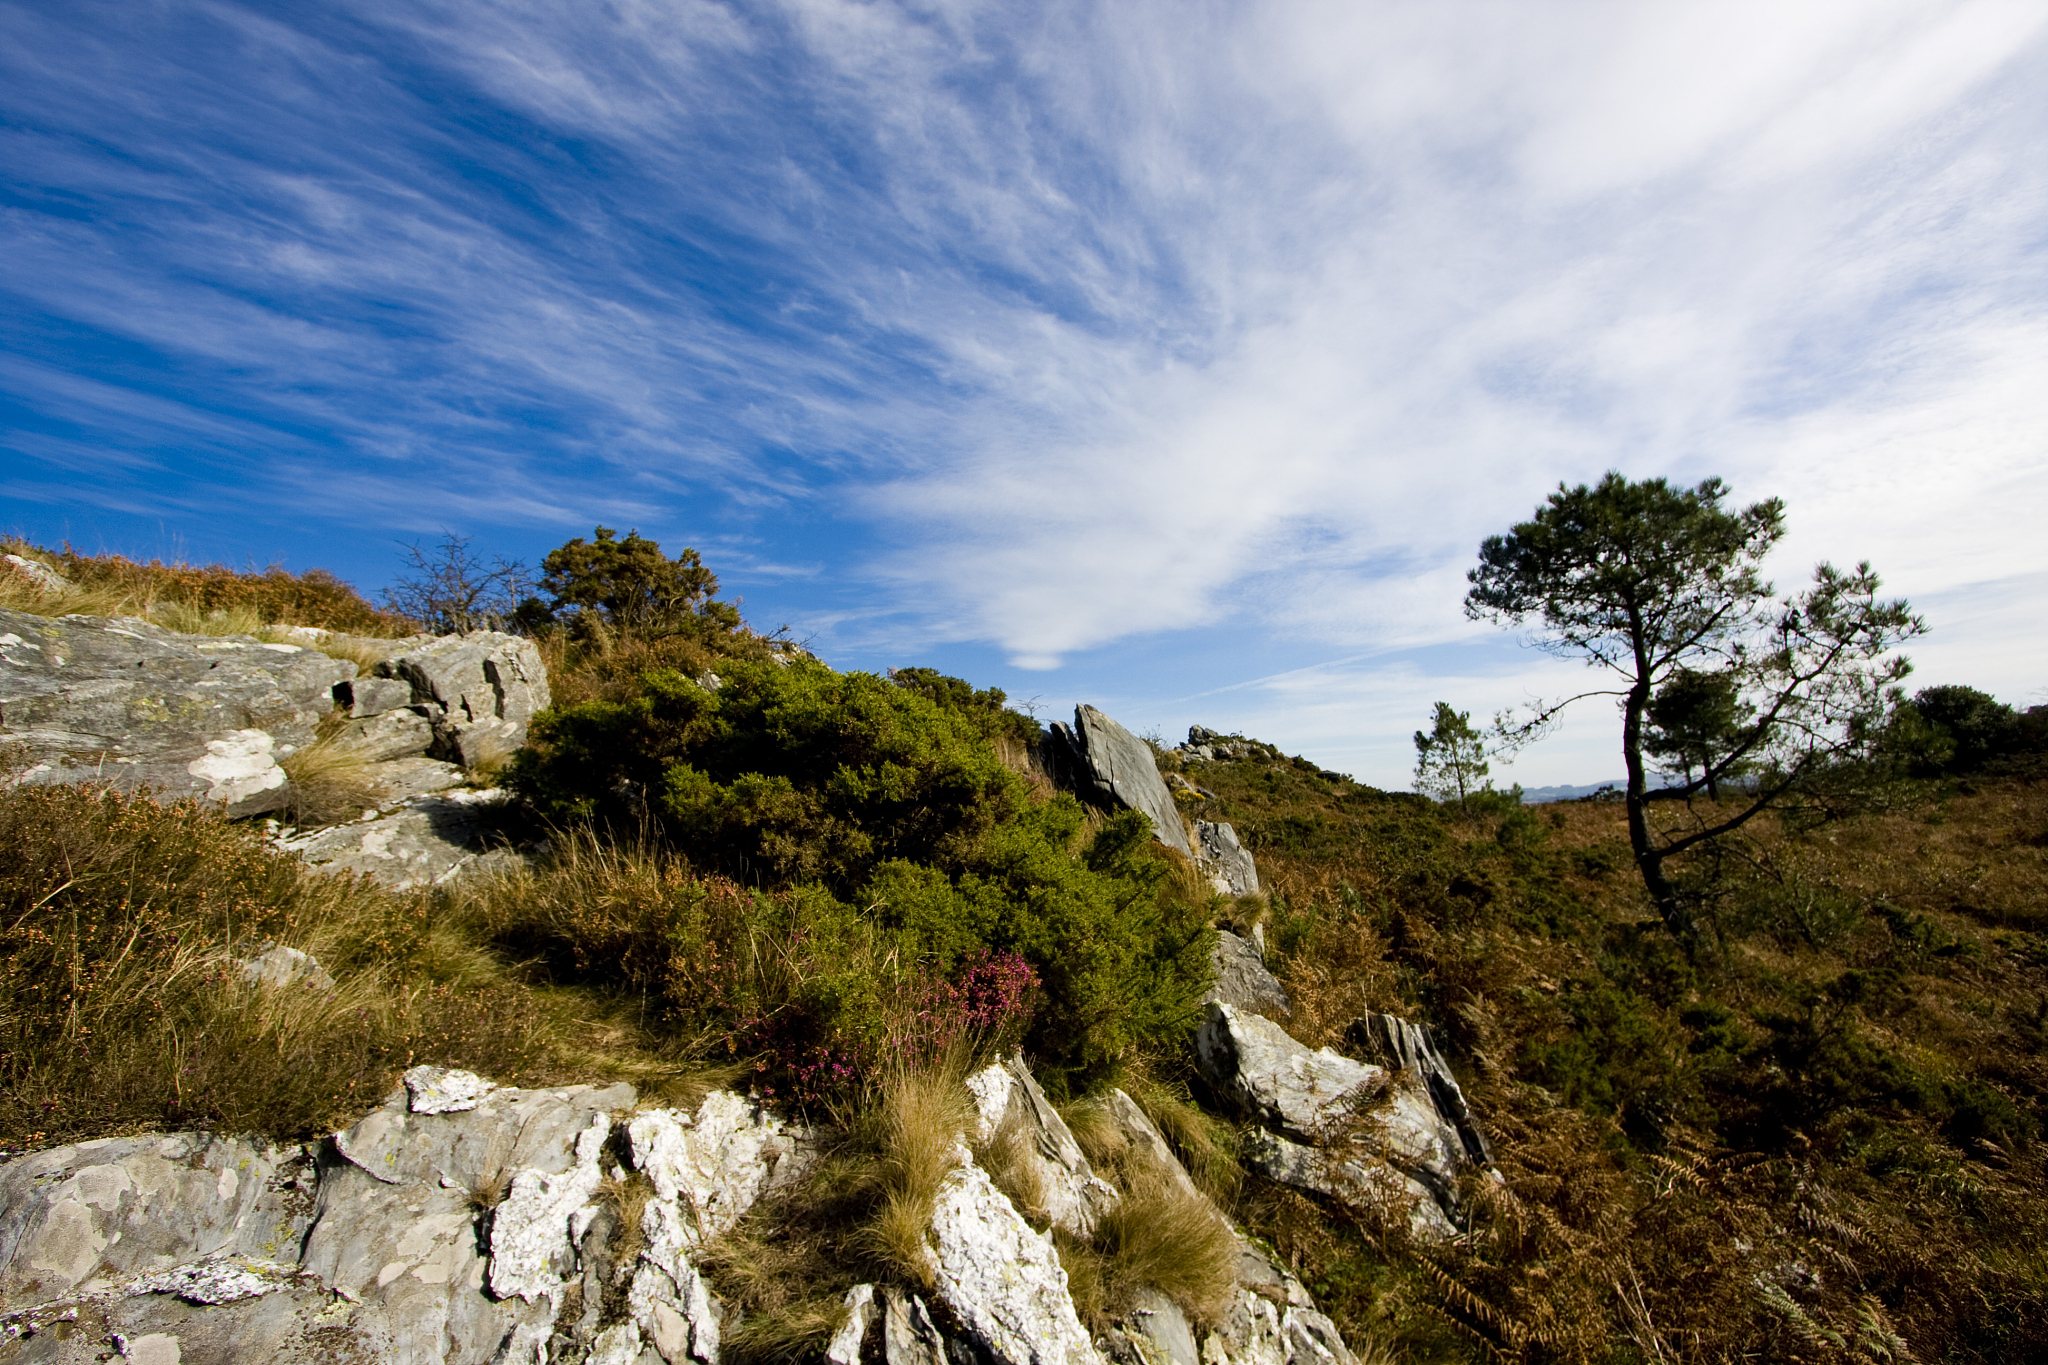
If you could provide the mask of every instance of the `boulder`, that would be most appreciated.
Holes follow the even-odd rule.
[[[1237,896],[1255,895],[1261,890],[1253,856],[1241,844],[1229,823],[1198,821],[1195,826],[1198,865],[1209,875],[1216,890],[1223,894]]]
[[[1091,1234],[1100,1215],[1118,1199],[1115,1189],[1097,1177],[1071,1131],[1051,1105],[1020,1057],[1013,1057],[970,1076],[966,1084],[977,1105],[976,1146],[984,1149],[999,1141],[1007,1147],[1000,1158],[1029,1168],[1020,1183],[1037,1192],[1036,1206],[1025,1213],[1081,1237]]]
[[[1286,1018],[1294,1012],[1291,999],[1284,986],[1266,967],[1258,943],[1225,930],[1219,930],[1212,960],[1215,970],[1215,982],[1202,999],[1204,1004],[1216,1002],[1247,1012],[1272,1018]]]
[[[1459,1127],[1441,1117],[1424,1081],[1410,1070],[1396,1074],[1327,1049],[1311,1050],[1269,1020],[1225,1004],[1211,1003],[1197,1038],[1198,1061],[1204,1077],[1217,1094],[1269,1130],[1252,1147],[1251,1163],[1272,1179],[1310,1189],[1364,1207],[1384,1208],[1411,1181],[1435,1208],[1416,1212],[1409,1221],[1419,1233],[1433,1234],[1450,1225],[1458,1210],[1456,1179],[1472,1163]]]
[[[548,679],[537,647],[529,640],[499,632],[481,631],[441,638],[378,663],[377,677],[402,681],[410,686],[410,705],[421,708],[434,729],[432,755],[473,767],[499,759],[522,747],[531,718],[551,703]]]
[[[289,782],[277,759],[314,741],[316,725],[331,708],[334,686],[353,677],[356,666],[300,646],[262,642],[252,638],[178,635],[140,620],[75,616],[53,619],[0,610],[0,747],[18,747],[28,764],[14,780],[42,785],[104,780],[126,790],[146,786],[167,797],[197,796],[238,817],[281,808],[290,800]]]
[[[1076,708],[1073,727],[1055,721],[1046,740],[1048,766],[1059,783],[1095,805],[1140,810],[1150,819],[1157,839],[1186,855],[1194,857],[1175,803],[1160,774],[1151,747],[1098,709],[1082,704]]]
[[[493,789],[481,791],[450,791],[410,797],[393,808],[375,810],[358,820],[309,832],[290,832],[276,839],[277,846],[319,869],[357,873],[396,890],[443,884],[462,874],[523,866],[523,858],[498,832],[506,793]]]

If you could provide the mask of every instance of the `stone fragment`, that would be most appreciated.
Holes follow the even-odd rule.
[[[1198,821],[1195,825],[1198,864],[1210,875],[1213,884],[1220,893],[1235,896],[1255,895],[1261,890],[1253,856],[1241,844],[1229,823]]]
[[[295,1272],[292,1267],[273,1261],[231,1256],[179,1267],[134,1281],[127,1287],[130,1292],[171,1294],[193,1305],[221,1305],[270,1293],[284,1286]]]
[[[311,954],[283,945],[272,945],[242,963],[242,977],[250,983],[266,989],[278,990],[299,983],[315,991],[332,991],[336,983]]]
[[[875,1284],[865,1283],[853,1287],[845,1296],[841,1321],[827,1345],[825,1356],[828,1365],[860,1365],[863,1346],[878,1314]]]
[[[1219,930],[1212,960],[1215,970],[1215,983],[1202,998],[1203,1003],[1218,1002],[1252,1014],[1284,1018],[1293,1014],[1292,1001],[1284,986],[1265,966],[1262,953],[1256,943],[1225,930]]]
[[[1280,1184],[1321,1194],[1358,1209],[1371,1210],[1391,1222],[1406,1222],[1413,1234],[1428,1240],[1445,1240],[1457,1233],[1431,1189],[1381,1156],[1376,1158],[1366,1150],[1326,1149],[1296,1143],[1271,1132],[1258,1131],[1246,1136],[1241,1157],[1248,1168]]]
[[[1104,807],[1134,809],[1147,814],[1158,840],[1186,855],[1194,857],[1173,798],[1162,779],[1150,746],[1095,707],[1077,706],[1073,727],[1055,721],[1047,737],[1047,758],[1056,781],[1089,802]]]
[[[402,1076],[408,1095],[410,1113],[429,1115],[474,1110],[482,1098],[497,1088],[496,1084],[471,1072],[424,1065],[411,1068]]]

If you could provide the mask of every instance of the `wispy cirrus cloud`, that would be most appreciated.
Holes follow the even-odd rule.
[[[720,547],[738,574],[849,657],[976,642],[1077,688],[1124,687],[1135,710],[1229,685],[1234,715],[1388,778],[1405,739],[1364,714],[1422,713],[1433,692],[1522,693],[1552,675],[1529,656],[1487,647],[1457,607],[1471,550],[1555,485],[1606,470],[1731,478],[1740,497],[1785,494],[1794,516],[1785,569],[1868,555],[1915,598],[2037,604],[2047,564],[2027,512],[2048,502],[2048,412],[2034,379],[2048,362],[2048,173],[2034,152],[2048,126],[2048,14],[2032,3],[1394,4],[929,3],[361,3],[321,11],[219,0],[134,9],[0,5],[17,40],[0,58],[0,139],[15,188],[0,216],[6,350],[34,361],[0,370],[16,433],[0,496],[27,510],[67,500],[132,517],[228,502],[270,528],[373,528],[384,538],[460,523],[548,540],[606,518]],[[2048,667],[2048,655],[1976,610],[1935,649],[2008,688]],[[1161,640],[1227,636],[1241,661],[1190,689]]]

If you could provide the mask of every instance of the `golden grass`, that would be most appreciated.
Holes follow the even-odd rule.
[[[298,825],[327,825],[352,820],[379,803],[382,794],[375,781],[374,766],[361,750],[346,745],[331,733],[277,760],[291,782],[291,798],[287,816]]]
[[[924,1069],[900,1068],[884,1076],[878,1084],[876,1101],[882,1201],[867,1234],[878,1253],[911,1282],[930,1288],[935,1273],[928,1237],[935,1198],[945,1177],[958,1166],[961,1135],[971,1130],[976,1117],[972,1099],[962,1083],[965,1058]]]
[[[1152,1287],[1175,1301],[1197,1325],[1218,1326],[1236,1286],[1237,1240],[1210,1199],[1191,1191],[1145,1156],[1129,1163],[1122,1173],[1122,1198],[1101,1218],[1093,1240],[1105,1263],[1105,1300],[1111,1313],[1125,1310],[1139,1288]]]

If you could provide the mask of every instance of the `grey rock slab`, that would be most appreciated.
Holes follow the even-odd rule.
[[[427,716],[408,708],[382,711],[368,717],[348,721],[331,743],[339,750],[369,763],[423,756],[435,742],[435,728]]]
[[[401,757],[371,764],[364,769],[363,776],[374,797],[373,809],[400,806],[416,797],[440,794],[464,786],[469,780],[467,772],[458,765],[423,757]]]
[[[369,677],[355,679],[337,689],[337,700],[347,706],[349,717],[358,719],[373,718],[394,711],[410,707],[413,699],[412,684],[400,678]]]
[[[1161,776],[1151,747],[1100,710],[1084,704],[1076,707],[1073,727],[1055,721],[1047,740],[1051,765],[1059,780],[1084,799],[1101,806],[1139,810],[1148,816],[1158,840],[1192,858],[1193,854],[1179,812]]]
[[[439,884],[474,870],[521,866],[521,857],[497,836],[497,818],[505,799],[504,792],[494,790],[436,793],[409,799],[399,806],[356,821],[308,833],[295,833],[281,839],[278,845],[320,870],[358,873],[393,889],[404,889]]]
[[[1198,863],[1209,876],[1219,892],[1235,896],[1254,895],[1261,890],[1253,854],[1243,847],[1230,823],[1199,821],[1195,823]]]
[[[1118,1325],[1126,1341],[1135,1348],[1134,1354],[1147,1365],[1200,1365],[1200,1355],[1192,1328],[1180,1307],[1164,1295],[1149,1289],[1134,1294],[1132,1310]]]
[[[224,1254],[236,1254],[268,1260],[293,1257],[311,1211],[310,1164],[301,1150],[201,1134],[95,1140],[26,1155],[0,1165],[0,1303],[17,1310]]]
[[[1226,930],[1219,930],[1212,958],[1216,980],[1203,998],[1203,1003],[1218,1002],[1249,1013],[1270,1017],[1286,1018],[1292,1014],[1292,1001],[1284,986],[1265,965],[1263,955],[1255,941],[1248,940]]]
[[[353,677],[355,665],[297,645],[266,643],[249,637],[184,636],[140,620],[71,616],[53,619],[0,610],[0,740],[21,747],[30,763],[16,780],[36,785],[104,780],[124,789],[147,786],[168,797],[198,796],[238,817],[278,809],[289,801],[289,783],[277,759],[314,740],[317,723],[331,708],[334,685]]]
[[[1189,1194],[1200,1194],[1199,1189],[1161,1132],[1142,1108],[1124,1091],[1115,1088],[1102,1101],[1105,1111],[1116,1124],[1123,1141],[1142,1152],[1144,1161],[1168,1175],[1178,1185]]]
[[[1025,1211],[1081,1237],[1091,1234],[1099,1217],[1118,1200],[1115,1189],[1097,1176],[1070,1129],[1055,1110],[1020,1057],[1014,1056],[970,1076],[965,1083],[977,1106],[976,1144],[983,1147],[1000,1137],[1015,1144],[1014,1158],[1034,1167],[1033,1183],[1041,1193],[1043,1208]]]
[[[67,1306],[68,1321],[45,1318],[4,1352],[10,1365],[99,1365],[111,1356],[130,1365],[207,1365],[211,1362],[244,1362],[283,1365],[380,1365],[394,1357],[385,1350],[390,1333],[378,1330],[375,1312],[340,1301],[315,1282],[301,1278],[277,1286],[274,1292],[221,1304],[193,1304],[173,1295],[142,1292],[83,1300]]]
[[[944,1178],[934,1202],[930,1239],[936,1291],[948,1311],[982,1349],[1003,1365],[1096,1365],[1100,1358],[1071,1301],[1066,1275],[1049,1236],[1037,1233],[962,1148],[962,1163]]]

